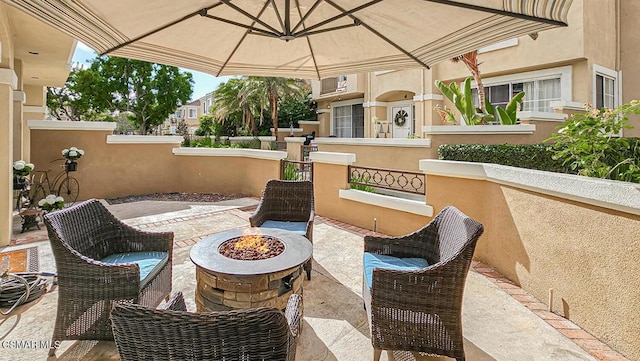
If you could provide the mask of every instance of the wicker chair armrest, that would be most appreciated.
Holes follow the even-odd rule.
[[[258,227],[262,225],[267,219],[268,213],[267,215],[266,207],[263,206],[263,202],[261,202],[256,209],[253,214],[249,217],[250,225],[253,227]]]
[[[70,254],[62,261],[57,261],[58,277],[59,284],[64,285],[67,281],[75,287],[79,284],[78,279],[82,279],[82,284],[90,285],[103,284],[109,284],[122,291],[122,295],[134,295],[136,298],[139,292],[140,278],[140,266],[134,263],[112,264],[106,263],[84,256],[73,250],[70,250]],[[100,287],[91,288],[100,291]],[[109,293],[114,293],[110,289]],[[126,285],[126,287],[121,286]]]
[[[302,317],[302,298],[297,294],[292,294],[289,299],[287,306],[284,313],[288,323],[291,331],[294,337],[298,337],[300,329]]]
[[[418,257],[430,259],[434,252],[436,245],[436,233],[431,231],[432,225],[428,226],[410,234],[397,237],[381,237],[368,235],[364,237],[364,252],[383,254],[398,257]],[[435,237],[424,237],[431,232]]]
[[[181,294],[183,293],[178,291],[173,294],[167,303],[164,308],[164,310],[179,311],[187,311],[187,309],[183,294]]]
[[[419,270],[409,271],[377,268],[373,270],[371,292],[377,295],[386,294],[393,298],[404,299],[403,304],[415,304],[422,308],[421,302],[415,302],[416,297],[423,300],[424,303],[439,303],[438,300],[445,302],[452,302],[451,307],[455,306],[454,300],[456,295],[461,299],[467,272],[464,267],[457,267],[455,259],[448,262],[435,264]],[[411,302],[405,302],[410,298],[415,299]]]

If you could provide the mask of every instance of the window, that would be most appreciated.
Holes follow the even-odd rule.
[[[485,97],[495,106],[505,107],[513,96],[523,91],[525,92],[525,98],[522,105],[522,111],[549,112],[554,112],[550,105],[551,101],[561,100],[561,80],[559,76],[555,78],[517,82],[510,82],[505,84],[485,86]],[[472,89],[473,98],[475,105],[478,106],[477,89]]]
[[[564,66],[558,67],[488,78],[483,79],[486,95],[493,105],[499,105],[504,107],[512,97],[521,91],[525,91],[525,97],[522,106],[520,110],[524,111],[543,112],[554,112],[550,105],[551,101],[572,101],[572,66]],[[474,101],[477,107],[477,87],[472,89]],[[472,87],[476,86],[472,81]]]
[[[197,118],[197,109],[195,108],[189,108],[189,112],[188,115],[189,113],[189,118],[193,119],[196,118]]]
[[[177,119],[181,119],[182,117],[182,109],[178,109],[175,114],[175,118]]]
[[[345,138],[364,138],[364,109],[362,103],[359,104],[354,104],[338,106],[333,106],[333,134],[338,137]]]
[[[603,107],[611,109],[617,107],[617,96],[616,92],[617,74],[615,71],[602,67],[594,65],[594,79],[595,77],[594,86],[594,104],[597,109],[599,109]]]

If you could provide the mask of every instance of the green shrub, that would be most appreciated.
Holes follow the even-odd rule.
[[[618,138],[623,129],[633,128],[628,123],[628,114],[640,114],[640,101],[634,100],[613,109],[596,109],[587,104],[583,113],[576,113],[570,118],[547,140],[555,142],[550,147],[554,153],[554,158],[560,160],[572,170],[581,175],[593,177],[640,183],[640,147],[637,138]]]
[[[350,187],[351,189],[363,191],[373,193],[375,190],[375,188],[371,186],[367,186],[362,184],[356,184],[353,182],[367,184],[369,181],[369,177],[365,175],[362,175],[358,177],[352,176],[350,179]]]
[[[302,180],[302,175],[298,170],[298,169],[294,163],[289,163],[288,161],[285,165],[284,174],[284,180],[293,180],[295,181]]]
[[[568,172],[568,168],[564,166],[562,161],[553,159],[553,152],[549,151],[547,145],[539,144],[528,145],[516,144],[491,145],[475,144],[458,144],[454,145],[441,145],[438,149],[438,153],[439,159],[446,160],[491,163],[504,165],[537,170],[557,172]]]

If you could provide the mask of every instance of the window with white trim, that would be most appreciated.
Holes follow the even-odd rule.
[[[527,81],[517,82],[510,82],[505,84],[485,86],[484,90],[486,98],[495,106],[506,107],[511,98],[520,92],[525,91],[525,97],[522,106],[520,110],[524,111],[545,112],[554,112],[550,105],[551,101],[557,101],[561,100],[561,80],[559,76],[553,78]],[[477,88],[473,88],[472,92],[475,105],[478,106]]]
[[[593,77],[594,85],[594,96],[593,105],[598,109],[603,107],[612,109],[616,107],[618,102],[617,85],[617,72],[613,70],[595,64],[593,65],[594,79]]]
[[[333,135],[342,138],[364,138],[364,109],[362,103],[354,104],[338,106],[332,106],[333,124]]]
[[[190,119],[194,119],[197,118],[197,109],[195,108],[189,108],[188,112],[189,116]]]
[[[499,105],[503,107],[510,101],[513,96],[522,91],[526,92],[521,111],[546,112],[554,112],[550,105],[551,101],[572,101],[572,70],[571,66],[561,67],[551,68],[528,72],[507,75],[483,79],[486,96],[494,106]],[[472,88],[473,100],[476,106],[478,106],[477,89],[475,82],[472,82]]]

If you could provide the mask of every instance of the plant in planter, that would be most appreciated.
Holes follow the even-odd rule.
[[[472,78],[468,77],[464,81],[461,89],[455,83],[451,83],[447,86],[442,82],[436,79],[435,84],[445,97],[451,101],[462,116],[462,121],[467,125],[484,125],[492,123],[496,121],[503,125],[515,125],[517,121],[516,113],[525,96],[524,92],[517,93],[510,101],[505,108],[498,106],[494,106],[486,99],[484,99],[485,110],[475,107],[471,89],[471,82]],[[445,122],[451,122],[455,124],[456,117],[452,110],[445,107],[436,106],[433,110],[436,110]]]
[[[76,160],[84,155],[84,150],[74,147],[70,147],[70,148],[62,150],[62,155],[66,158],[65,166],[66,171],[74,171],[77,169],[77,165]]]
[[[13,185],[13,189],[17,190],[19,189],[23,189],[25,184],[25,179],[33,170],[35,166],[31,163],[27,163],[23,160],[19,160],[13,163],[13,178],[14,180]]]
[[[467,125],[474,125],[487,124],[494,120],[494,116],[475,107],[473,100],[471,88],[471,82],[472,78],[469,77],[464,80],[462,88],[458,88],[456,84],[452,82],[448,86],[438,80],[435,81],[435,85],[442,93],[446,97],[453,103],[457,110],[461,113],[463,122]],[[445,111],[446,117],[448,120],[455,119],[451,111],[446,112],[446,108],[444,109],[435,109],[439,111]]]
[[[64,209],[64,201],[63,197],[57,196],[53,194],[49,194],[49,195],[42,199],[38,202],[38,206],[44,211],[50,212],[55,210]]]

